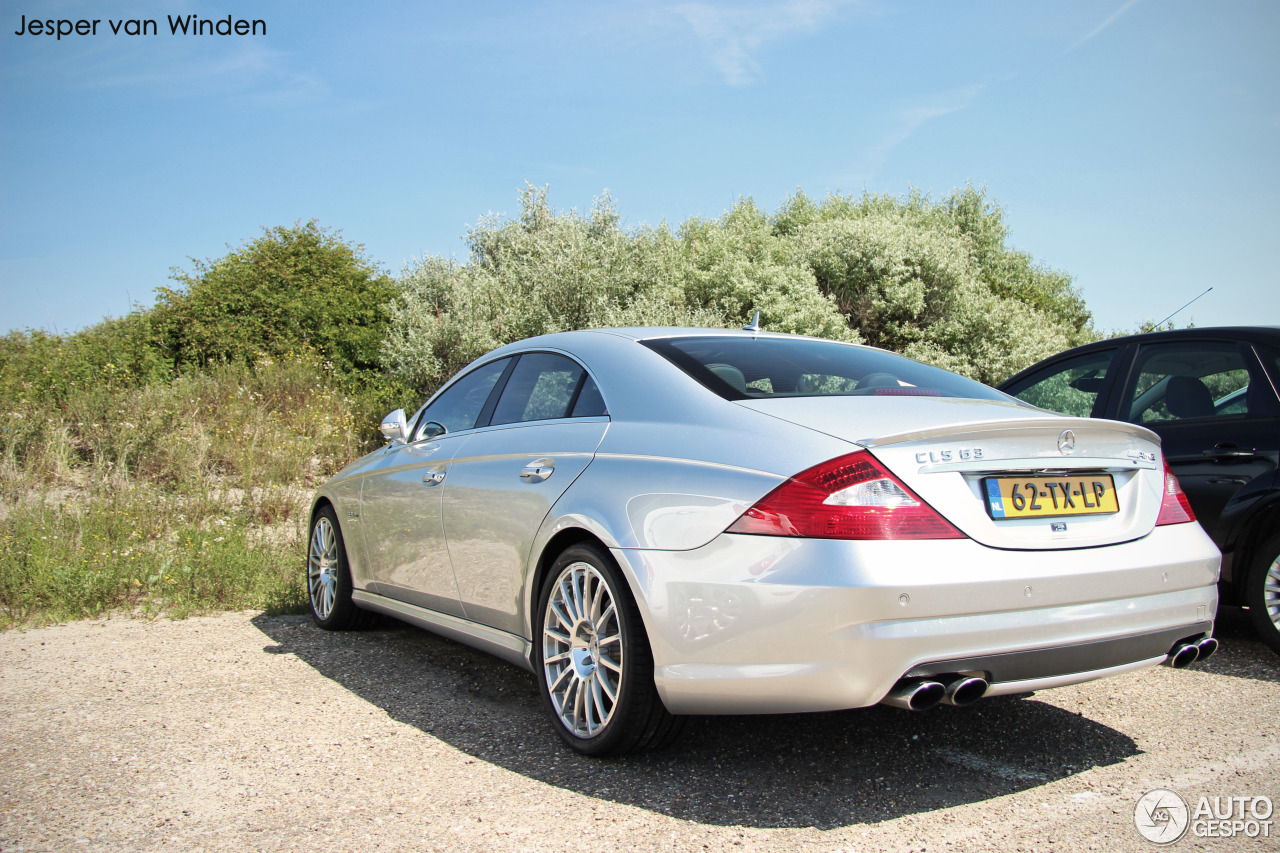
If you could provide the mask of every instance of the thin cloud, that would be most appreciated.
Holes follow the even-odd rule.
[[[763,70],[755,55],[765,44],[791,36],[815,32],[835,17],[837,11],[848,0],[788,0],[786,2],[746,7],[698,2],[671,7],[671,11],[684,18],[699,39],[709,50],[715,64],[727,83],[735,86],[748,84],[764,77]]]
[[[1095,37],[1109,27],[1133,6],[1137,4],[1140,0],[1128,0],[1114,11],[1096,27],[1090,32],[1074,43],[1068,48],[1067,52],[1074,50]]]
[[[977,84],[965,88],[937,94],[922,102],[899,111],[896,115],[893,128],[868,150],[864,158],[863,174],[870,175],[880,168],[893,150],[908,140],[926,125],[935,119],[962,111],[973,104],[985,88],[987,84]]]

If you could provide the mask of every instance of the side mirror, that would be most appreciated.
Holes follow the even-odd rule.
[[[380,430],[387,442],[393,446],[407,443],[408,432],[405,411],[401,409],[397,409],[386,416],[381,423]]]

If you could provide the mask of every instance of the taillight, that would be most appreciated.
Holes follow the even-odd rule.
[[[1195,515],[1186,496],[1181,487],[1176,477],[1171,470],[1166,458],[1164,464],[1164,485],[1161,508],[1156,522],[1156,526],[1191,522],[1195,520]]]
[[[868,540],[965,538],[963,534],[925,503],[886,469],[869,452],[858,451],[811,468],[786,481],[764,497],[728,528],[728,532],[795,537]]]

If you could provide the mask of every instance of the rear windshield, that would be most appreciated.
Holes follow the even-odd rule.
[[[929,396],[1009,401],[1007,396],[976,381],[884,351],[818,340],[745,336],[672,338],[641,341],[712,391],[729,400],[788,397],[839,396]]]

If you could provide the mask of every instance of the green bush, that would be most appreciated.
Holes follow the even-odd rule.
[[[180,288],[161,288],[153,314],[158,341],[175,366],[204,366],[217,362],[253,362],[264,356],[279,358],[292,352],[313,351],[330,361],[341,376],[378,371],[380,349],[388,321],[387,306],[394,293],[391,280],[363,256],[363,247],[346,243],[336,233],[311,223],[264,229],[264,235],[217,260],[195,261],[194,272],[173,271]]]
[[[469,232],[470,257],[467,263],[428,257],[404,271],[382,352],[384,366],[403,384],[426,394],[469,361],[499,345],[538,334],[573,329],[629,325],[739,327],[759,310],[766,329],[870,343],[994,384],[1024,366],[1094,336],[1088,311],[1067,275],[1035,265],[1029,255],[1007,248],[1003,211],[971,186],[937,203],[916,192],[903,198],[831,196],[817,204],[799,192],[770,217],[745,198],[718,220],[691,219],[679,226],[624,230],[608,197],[599,200],[589,215],[551,209],[545,189],[527,188],[521,194],[521,212],[515,219],[485,218]]]

